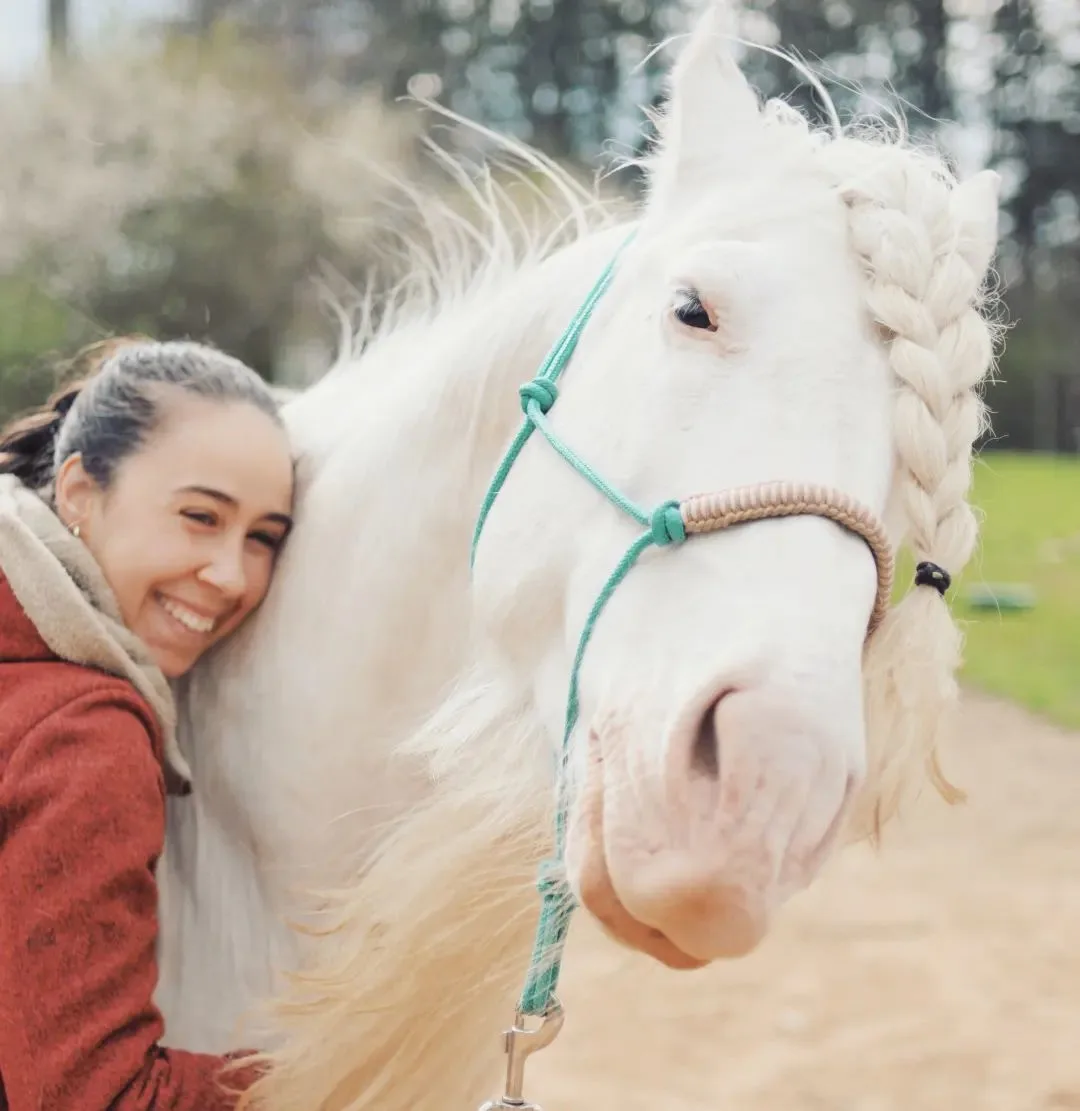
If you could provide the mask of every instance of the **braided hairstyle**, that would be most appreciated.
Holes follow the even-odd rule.
[[[842,138],[825,148],[848,211],[852,247],[864,270],[867,312],[886,343],[895,384],[892,422],[895,457],[894,498],[903,529],[897,540],[908,548],[916,566],[915,583],[871,639],[865,661],[868,732],[868,788],[855,823],[859,833],[875,838],[912,788],[927,777],[947,802],[963,798],[941,772],[936,753],[957,702],[962,640],[945,596],[949,586],[970,561],[978,539],[978,523],[968,499],[975,443],[988,424],[980,387],[994,367],[995,325],[986,312],[990,292],[985,284],[996,245],[997,177],[987,172],[958,183],[938,158],[905,145],[874,144]]]
[[[204,344],[182,341],[156,342],[141,336],[123,336],[93,344],[77,352],[68,369],[73,378],[38,409],[12,422],[0,434],[0,473],[12,474],[50,501],[52,483],[58,469],[67,458],[78,453],[88,474],[104,489],[110,485],[118,465],[142,445],[160,421],[162,401],[158,387],[174,386],[205,398],[251,403],[281,424],[277,402],[269,386],[246,364]]]

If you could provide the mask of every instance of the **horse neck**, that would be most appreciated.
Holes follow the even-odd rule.
[[[250,637],[253,655],[246,663],[249,684],[264,689],[280,675],[280,662],[269,643],[286,636],[302,659],[293,681],[328,692],[318,711],[322,719],[364,720],[366,732],[390,746],[416,729],[448,685],[470,666],[471,606],[469,552],[479,507],[502,453],[522,418],[517,388],[533,375],[626,233],[617,227],[587,235],[544,259],[502,277],[490,272],[467,293],[376,337],[358,361],[346,362],[288,408],[291,432],[307,472],[299,525],[273,596]],[[282,705],[278,733],[284,738],[291,727],[286,706]],[[336,584],[332,605],[327,598],[327,582]]]
[[[342,365],[286,408],[291,433],[301,460],[300,518],[273,591],[256,621],[234,638],[193,688],[191,735],[200,739],[190,757],[204,781],[221,781],[223,815],[239,836],[275,859],[331,859],[312,839],[344,837],[340,822],[331,832],[305,818],[313,799],[334,814],[382,800],[395,810],[403,792],[387,783],[386,757],[416,731],[444,697],[445,690],[471,670],[469,552],[477,511],[503,449],[521,418],[517,387],[534,372],[624,233],[612,228],[586,237],[498,282],[490,275],[459,300],[446,302],[426,319],[419,316],[376,339],[360,359]],[[288,645],[288,679],[283,683],[283,645]],[[369,822],[357,820],[355,834],[365,838]],[[251,783],[252,767],[262,769],[257,791]],[[297,747],[296,736],[313,737],[313,744]],[[322,691],[314,702],[302,692]]]
[[[326,381],[329,388],[355,395],[354,405],[378,411],[380,421],[396,432],[380,462],[376,481],[393,483],[394,475],[451,476],[459,492],[454,507],[471,531],[479,505],[498,460],[521,417],[517,387],[534,376],[551,345],[564,328],[626,232],[621,226],[596,231],[513,273],[489,272],[461,297],[444,303],[435,314],[419,317],[377,339],[358,361],[341,365]],[[428,507],[441,517],[446,507],[436,502],[412,506],[421,515]],[[347,412],[350,402],[343,396],[339,405]],[[323,403],[319,420],[325,419],[328,406]]]

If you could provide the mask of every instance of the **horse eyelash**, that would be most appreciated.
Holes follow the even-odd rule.
[[[715,333],[718,326],[712,315],[704,305],[697,291],[691,288],[682,288],[677,291],[677,299],[674,308],[674,314],[677,320],[686,327]]]

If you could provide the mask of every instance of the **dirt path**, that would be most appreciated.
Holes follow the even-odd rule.
[[[562,990],[569,1018],[557,1043],[530,1063],[528,1093],[548,1111],[1055,1111],[1080,1108],[1080,736],[1051,728],[1007,704],[968,695],[963,736],[946,767],[971,796],[966,806],[951,809],[931,800],[895,832],[877,857],[862,847],[844,852],[814,889],[792,904],[772,938],[749,959],[694,974],[673,974],[615,948],[580,919],[575,924]]]

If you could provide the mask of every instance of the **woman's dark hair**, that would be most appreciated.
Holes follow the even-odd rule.
[[[179,341],[157,342],[134,335],[103,341],[80,350],[71,362],[71,372],[78,375],[39,409],[12,422],[0,434],[0,473],[14,474],[29,487],[43,492],[49,488],[60,465],[70,456],[79,453],[86,471],[103,488],[109,487],[118,465],[141,447],[160,422],[162,398],[156,387],[173,386],[205,398],[250,403],[281,424],[277,403],[269,386],[245,363],[200,343]]]

